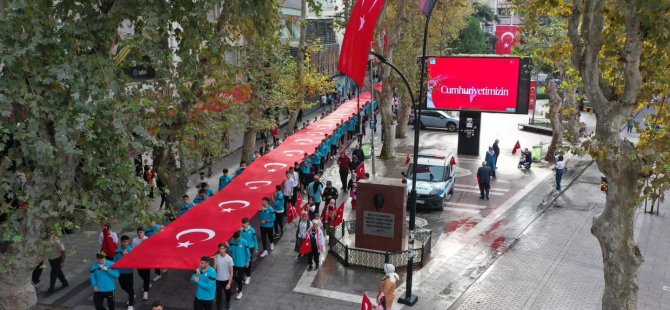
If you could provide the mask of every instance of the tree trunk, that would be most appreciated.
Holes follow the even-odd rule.
[[[557,86],[554,81],[550,81],[547,85],[547,92],[549,99],[549,105],[550,107],[548,115],[552,129],[552,139],[549,145],[545,159],[548,162],[554,162],[554,155],[557,149],[562,143],[562,137],[563,129],[561,113],[562,107],[562,98],[558,94]]]
[[[638,288],[637,279],[637,270],[643,260],[639,249],[634,239],[634,223],[637,206],[636,200],[639,195],[638,173],[628,167],[611,167],[612,173],[608,174],[608,189],[606,206],[602,213],[593,218],[591,231],[600,243],[604,266],[605,288],[602,299],[602,309],[636,309]]]
[[[29,259],[28,260],[14,265],[16,266],[12,271],[12,276],[8,276],[0,278],[0,309],[29,309],[36,305],[37,302],[36,291],[34,287],[31,283],[31,274],[33,266],[33,260]],[[49,281],[43,280],[44,283]],[[44,273],[41,278],[44,278]]]
[[[306,41],[306,23],[307,19],[306,17],[307,5],[306,0],[301,0],[301,16],[299,29],[300,33],[299,38],[298,53],[296,62],[297,64],[297,69],[296,73],[297,85],[300,90],[299,93],[302,97],[305,94],[303,81],[304,57]],[[297,108],[296,110],[290,112],[289,115],[288,127],[286,131],[288,135],[294,134],[294,128],[296,124],[299,112]]]
[[[395,138],[405,138],[407,133],[409,117],[411,113],[412,109],[412,104],[410,99],[404,97],[410,97],[406,95],[407,96],[403,96],[399,104],[399,109],[398,113],[397,124],[395,134]]]
[[[385,159],[390,159],[394,157],[394,152],[395,136],[393,133],[395,132],[396,122],[392,109],[393,92],[392,85],[395,83],[389,82],[383,84],[381,96],[379,103],[382,122],[383,129],[385,134],[380,153],[380,158]],[[384,66],[382,70],[382,76],[385,82],[393,79],[390,76],[390,67]]]
[[[250,162],[255,149],[256,143],[256,138],[258,129],[254,128],[247,128],[244,134],[241,159],[248,163]]]
[[[157,167],[158,175],[167,188],[168,190],[167,201],[167,205],[166,209],[169,208],[174,212],[178,212],[182,201],[182,196],[186,193],[188,180],[187,171],[183,166],[177,164],[177,159],[171,148],[159,146],[154,148],[153,153],[154,167]]]

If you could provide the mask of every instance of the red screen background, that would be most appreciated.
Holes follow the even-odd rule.
[[[441,57],[428,59],[428,97],[427,108],[445,110],[467,110],[515,113],[517,106],[520,58],[482,57]]]

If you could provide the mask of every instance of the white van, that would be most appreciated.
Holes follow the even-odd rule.
[[[449,151],[430,150],[420,151],[416,160],[417,164],[417,206],[423,206],[436,209],[443,209],[446,197],[452,195],[456,178],[455,167],[456,163],[454,153]],[[412,188],[412,182],[413,164],[411,162],[406,173],[404,173],[408,193],[410,193]]]

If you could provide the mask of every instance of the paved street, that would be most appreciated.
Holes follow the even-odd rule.
[[[553,173],[546,164],[534,164],[531,173],[524,174],[515,167],[519,157],[511,154],[512,147],[517,140],[525,147],[548,142],[550,137],[517,131],[515,123],[524,121],[525,116],[493,114],[483,114],[482,151],[498,137],[502,155],[498,163],[498,179],[494,181],[490,201],[480,201],[474,174],[483,157],[458,156],[457,186],[444,211],[418,210],[419,223],[433,232],[433,249],[430,262],[415,273],[414,292],[420,299],[415,309],[592,309],[598,308],[603,285],[600,252],[597,242],[589,233],[591,218],[601,210],[605,198],[598,188],[600,173],[588,158],[570,158],[563,182],[564,191],[560,195],[554,191]],[[331,255],[322,257],[324,265],[317,271],[306,272],[306,262],[296,259],[293,249],[294,228],[289,228],[271,255],[258,261],[253,272],[251,285],[245,287],[245,297],[232,303],[235,309],[358,309],[362,292],[375,296],[382,273],[358,268],[345,268]],[[659,217],[640,213],[637,220],[638,239],[645,258],[640,273],[640,309],[668,308],[670,297],[670,275],[666,264],[670,242],[670,221],[665,220],[665,204]],[[41,304],[79,309],[92,309],[92,296],[85,266],[88,254],[97,251],[97,227],[91,227],[86,231],[68,236],[68,244],[77,244],[77,252],[69,258],[65,270],[71,286],[51,296],[37,295]],[[157,297],[172,309],[191,309],[195,288],[187,282],[191,272],[171,270],[152,286],[150,301]],[[411,153],[412,141],[410,137],[396,140],[396,159],[376,162],[377,176],[399,177],[404,168],[405,155]],[[438,130],[421,130],[421,149],[436,148],[455,150],[457,134]],[[223,167],[234,168],[240,159],[237,151],[216,166],[215,173]],[[339,188],[336,166],[329,166],[322,179],[333,181],[335,187]],[[123,308],[126,297],[123,291],[116,293],[117,306]],[[122,233],[133,235],[135,225],[127,224]],[[149,302],[136,302],[136,309],[149,309]],[[135,276],[136,293],[140,294],[141,279]],[[378,150],[381,143],[378,130],[375,142]],[[401,296],[405,289],[403,283],[396,295]],[[352,219],[353,215],[348,207],[345,217]],[[341,195],[340,201],[348,201],[348,195]],[[585,114],[588,127],[593,125]],[[401,270],[401,280],[404,284],[405,275]],[[46,271],[41,281],[49,277]],[[396,303],[394,309],[404,308]]]

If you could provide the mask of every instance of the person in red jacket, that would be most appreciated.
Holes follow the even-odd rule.
[[[342,190],[345,191],[348,183],[347,182],[348,176],[350,172],[351,164],[351,159],[347,156],[345,152],[342,152],[338,158],[337,162],[339,166],[339,172],[342,184]]]

